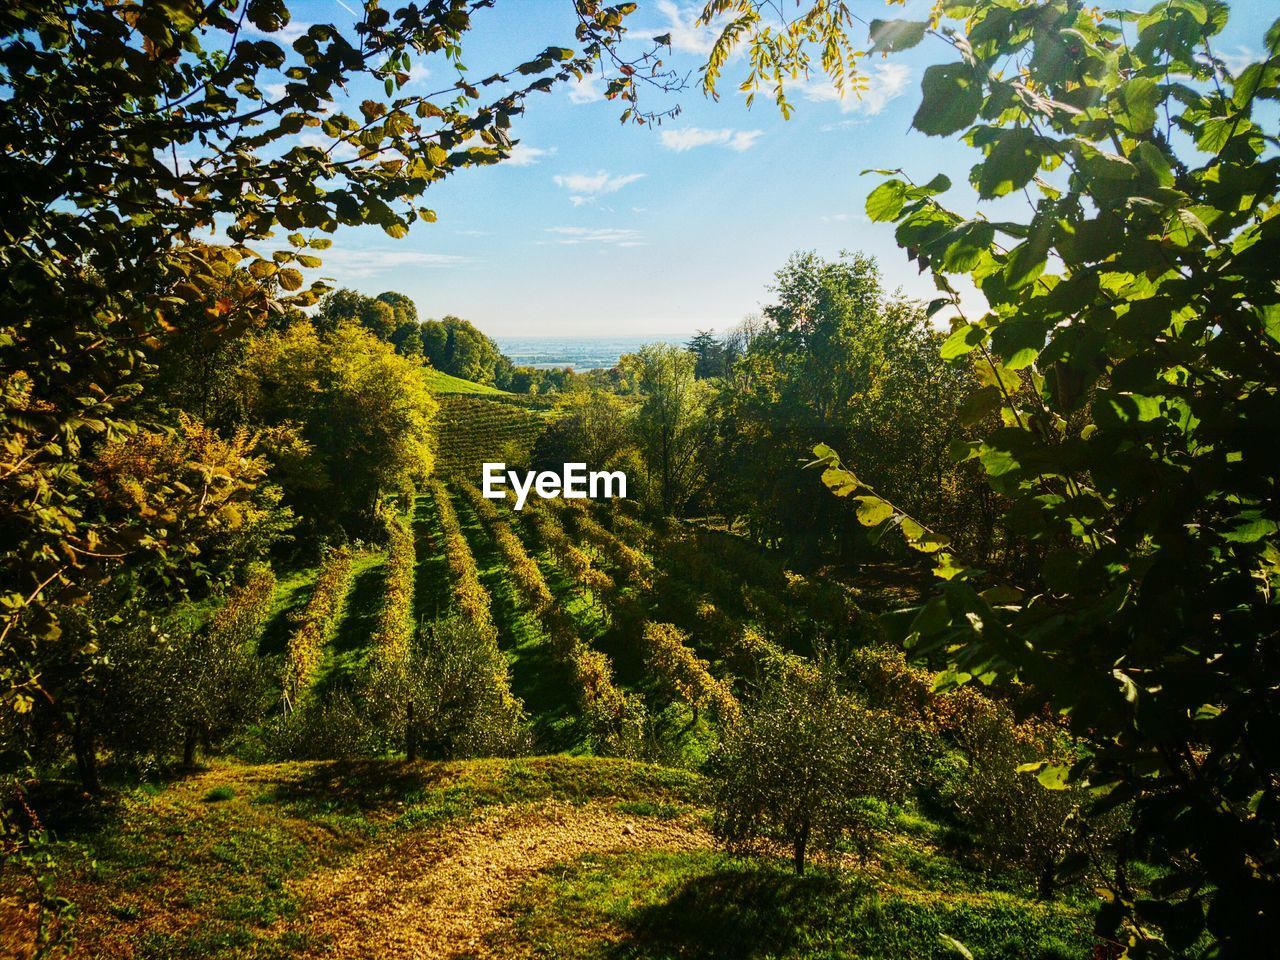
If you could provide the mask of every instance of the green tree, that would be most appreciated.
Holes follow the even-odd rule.
[[[669,344],[649,344],[634,356],[638,374],[638,386],[643,398],[636,414],[635,426],[638,443],[648,475],[647,487],[657,506],[668,513],[678,514],[703,487],[705,480],[705,464],[702,447],[707,436],[706,408],[710,389],[694,376],[694,356],[685,350]]]
[[[430,474],[434,463],[434,418],[437,406],[420,360],[398,356],[392,347],[361,327],[345,323],[330,334],[320,335],[310,323],[297,323],[284,332],[265,332],[253,340],[242,368],[246,407],[255,422],[298,436],[302,443],[277,447],[274,474],[284,489],[288,501],[315,530],[329,530],[336,524],[354,534],[375,528],[377,508],[384,497],[410,491]]]
[[[1271,436],[1280,413],[1280,291],[1275,282],[1280,181],[1274,101],[1280,97],[1280,21],[1264,31],[1262,59],[1232,71],[1214,52],[1229,9],[1216,0],[1166,0],[1145,13],[1100,13],[1072,0],[941,3],[951,61],[927,69],[914,125],[930,136],[961,136],[980,152],[969,181],[984,202],[1025,191],[1030,212],[957,213],[937,199],[952,186],[944,175],[921,185],[893,173],[867,199],[871,218],[897,223],[896,238],[935,279],[944,305],[958,314],[941,354],[977,364],[983,379],[966,404],[1000,414],[962,446],[1008,503],[1008,525],[1026,541],[1045,545],[1043,561],[1016,583],[996,583],[965,564],[927,524],[884,501],[826,447],[817,451],[834,493],[856,497],[865,522],[900,528],[909,544],[939,557],[940,594],[904,622],[910,646],[949,665],[949,682],[1017,676],[1065,713],[1092,750],[1069,768],[1046,762],[1037,775],[1051,789],[1082,782],[1098,793],[1095,812],[1132,802],[1132,844],[1157,860],[1164,876],[1146,892],[1117,872],[1099,923],[1140,955],[1188,955],[1207,936],[1213,957],[1248,957],[1280,938],[1280,759],[1268,746],[1280,737],[1280,662],[1271,651],[1280,635],[1280,493]],[[921,40],[929,24],[874,21],[872,45],[886,52]],[[981,315],[964,315],[950,277],[967,274],[989,303]]]
[[[758,700],[745,706],[741,721],[727,729],[711,764],[716,784],[714,832],[733,848],[749,848],[760,840],[776,839],[791,849],[795,873],[804,874],[811,847],[829,849],[850,831],[860,828],[859,800],[868,796],[897,801],[905,794],[908,778],[903,762],[901,742],[892,717],[868,709],[840,689],[830,669],[812,673],[788,673],[770,682]]]
[[[699,331],[686,345],[686,349],[695,356],[695,376],[700,379],[723,376],[727,370],[727,357],[725,345],[710,331]]]

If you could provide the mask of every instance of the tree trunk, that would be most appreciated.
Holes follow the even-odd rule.
[[[195,768],[198,744],[197,727],[193,724],[188,724],[185,731],[182,766],[185,771],[190,771]]]
[[[1054,863],[1051,859],[1043,867],[1039,877],[1037,887],[1038,899],[1045,901],[1052,900],[1056,891],[1056,883]]]
[[[85,717],[83,710],[77,710],[73,726],[73,750],[81,785],[85,792],[93,794],[99,793],[101,789],[96,750],[96,739]]]
[[[810,830],[809,826],[806,822],[794,839],[793,846],[793,853],[794,869],[797,876],[804,876],[806,864],[806,853]]]
[[[406,731],[406,759],[414,762],[417,758],[417,740],[416,729],[414,721],[414,704],[410,702],[407,708]]]

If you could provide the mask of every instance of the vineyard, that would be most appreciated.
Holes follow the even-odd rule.
[[[526,461],[536,438],[546,426],[546,412],[531,405],[530,398],[513,395],[443,392],[438,395],[440,405],[437,426],[439,456],[438,471],[443,476],[478,476],[483,462],[496,458],[509,462]]]

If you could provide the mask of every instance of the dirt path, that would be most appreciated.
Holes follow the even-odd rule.
[[[486,947],[486,936],[505,924],[504,909],[527,879],[554,864],[571,861],[585,854],[649,848],[686,849],[707,846],[711,842],[702,829],[678,822],[628,817],[606,808],[550,802],[531,807],[495,808],[485,818],[437,837],[410,836],[347,867],[310,879],[300,891],[307,901],[304,911],[310,931],[325,943],[313,956],[370,960],[433,960],[437,958],[494,956]]]

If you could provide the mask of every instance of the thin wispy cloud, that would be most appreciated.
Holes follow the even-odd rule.
[[[473,257],[406,250],[376,250],[335,247],[319,254],[323,261],[322,267],[316,269],[323,275],[339,277],[343,279],[364,279],[390,272],[411,269],[437,269],[454,267],[477,262]]]
[[[871,221],[865,215],[854,213],[839,212],[820,216],[820,221],[824,223],[847,223],[851,222],[864,223],[868,223]]]
[[[1250,64],[1267,59],[1259,51],[1243,45],[1238,45],[1231,51],[1225,52],[1219,51],[1218,55],[1233,77],[1238,77]]]
[[[795,81],[794,89],[806,99],[815,102],[836,102],[843,113],[859,113],[869,116],[879,115],[890,102],[903,95],[910,85],[912,74],[909,67],[899,63],[885,62],[871,65],[866,71],[868,78],[868,87],[859,93],[847,88],[841,93],[829,79]]]
[[[556,148],[540,148],[527,145],[523,143],[518,143],[511,148],[509,157],[503,162],[509,166],[524,167],[536,164],[546,157],[555,156]]]
[[[712,130],[695,127],[688,127],[678,130],[664,129],[660,135],[662,145],[670,150],[681,152],[704,146],[722,146],[738,152],[744,152],[752,147],[763,134],[762,130],[737,131],[725,128]]]
[[[570,200],[576,206],[595,201],[599,197],[614,193],[631,183],[644,178],[644,174],[613,175],[602,170],[594,174],[583,174],[557,175],[553,177],[553,183],[571,192]]]
[[[547,232],[554,235],[554,243],[565,245],[612,245],[626,247],[644,246],[643,235],[633,229],[619,228],[556,227],[548,228]]]

